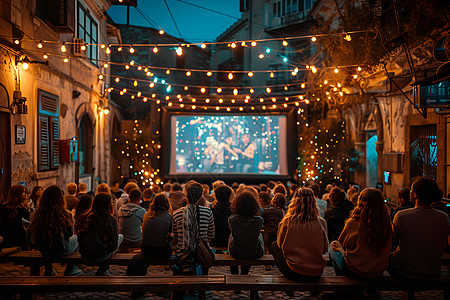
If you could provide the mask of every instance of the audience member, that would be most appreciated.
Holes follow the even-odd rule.
[[[356,278],[374,278],[382,276],[389,264],[389,254],[392,248],[392,231],[389,214],[384,202],[381,192],[376,189],[370,188],[366,188],[361,193],[358,200],[358,205],[352,212],[348,220],[346,221],[344,229],[340,236],[338,241],[334,241],[330,243],[331,248],[330,255],[335,269],[336,275],[343,275]]]
[[[147,269],[151,262],[158,261],[166,261],[172,256],[172,243],[173,233],[172,229],[173,225],[173,221],[170,204],[165,193],[158,193],[155,197],[150,205],[149,210],[146,212],[142,226],[142,240],[141,253],[134,256],[128,266],[126,273],[127,276],[145,276],[147,273]],[[135,292],[131,297],[138,296]]]
[[[72,212],[73,217],[74,221],[75,233],[77,234],[79,231],[80,226],[79,221],[82,215],[88,212],[91,208],[93,199],[90,195],[86,194],[80,198],[78,203],[76,207]]]
[[[266,184],[262,183],[260,185],[260,192],[267,192],[268,190],[268,188]]]
[[[344,228],[346,219],[349,217],[350,211],[354,210],[354,205],[349,201],[345,199],[345,193],[339,188],[337,187],[332,189],[330,193],[330,200],[331,208],[326,211],[324,217],[327,223],[328,231],[328,237],[329,241],[333,241],[338,239],[341,233]]]
[[[25,223],[29,223],[30,219],[30,214],[28,210],[26,190],[24,186],[20,185],[14,185],[10,187],[7,198],[0,205],[0,235],[4,239],[1,247],[13,247],[20,246],[25,250],[27,246],[25,235],[25,230],[23,224],[23,219]]]
[[[271,199],[270,195],[266,192],[261,191],[258,195],[260,207],[264,209],[269,205],[271,204]]]
[[[221,185],[216,187],[214,191],[215,197],[217,200],[215,204],[212,209],[214,219],[215,227],[215,236],[211,243],[212,245],[217,246],[222,246],[224,247],[228,245],[228,241],[230,233],[230,229],[228,223],[228,219],[231,215],[231,202],[230,202],[233,192],[231,188],[226,185]]]
[[[80,218],[80,232],[78,233],[79,249],[82,259],[89,263],[101,264],[95,275],[100,276],[106,276],[110,275],[109,269],[109,265],[102,263],[105,261],[117,250],[123,239],[123,235],[118,234],[118,225],[117,221],[112,214],[113,213],[112,200],[111,195],[104,193],[100,193],[94,197],[91,209]]]
[[[37,209],[39,202],[39,200],[43,191],[43,188],[40,186],[36,186],[34,187],[33,188],[30,196],[28,199],[28,208],[30,213],[32,213]]]
[[[325,192],[322,196],[322,200],[327,201],[325,202],[329,203],[329,199],[330,193],[333,188],[333,185],[329,184],[326,187],[326,194]]]
[[[217,180],[212,183],[213,193],[217,187],[223,185],[225,185],[225,182],[221,180]]]
[[[328,247],[327,228],[325,220],[320,217],[314,193],[310,188],[298,188],[294,194],[291,203],[285,216],[279,226],[277,240],[272,243],[271,247],[273,255],[279,270],[284,276],[298,282],[316,280],[320,278],[327,261],[323,258],[323,254],[327,252]]]
[[[262,215],[262,217],[264,220],[263,226],[264,230],[263,236],[264,238],[264,243],[267,248],[271,251],[270,247],[273,242],[277,240],[277,233],[279,224],[284,217],[284,213],[283,209],[284,209],[286,203],[286,199],[284,195],[280,193],[276,193],[272,199],[271,204],[264,208]]]
[[[285,197],[287,196],[287,192],[285,186],[282,184],[278,184],[274,187],[273,192],[274,197],[275,195],[275,194],[279,193],[283,195]]]
[[[161,188],[157,185],[153,185],[151,188],[154,195],[155,195],[161,192]]]
[[[123,192],[121,196],[117,201],[117,210],[119,210],[122,205],[126,204],[129,200],[129,193],[134,189],[139,189],[139,187],[135,182],[131,181],[130,181],[125,185],[124,190],[124,194]]]
[[[353,194],[357,193],[356,189],[353,188],[353,187],[349,187],[351,188],[347,189],[347,200],[351,201],[351,198]]]
[[[409,189],[401,188],[403,189],[399,189],[397,193],[397,201],[399,206],[398,208],[394,210],[393,208],[391,211],[391,219],[392,221],[394,217],[397,212],[405,209],[412,208],[416,205],[410,201],[410,191]]]
[[[168,198],[172,187],[172,184],[170,183],[167,183],[163,184],[163,191],[166,195]]]
[[[263,225],[263,218],[259,214],[259,207],[256,194],[249,191],[244,191],[237,194],[232,206],[232,211],[233,213],[228,220],[231,232],[228,245],[228,250],[231,256],[236,259],[255,259],[261,257],[264,253],[264,245],[263,238],[261,234],[261,230]],[[251,266],[241,266],[241,275],[246,275],[249,273]],[[230,266],[230,270],[231,274],[239,274],[238,266]]]
[[[212,195],[210,195],[210,190],[208,185],[206,184],[202,184],[203,192],[203,193],[202,197],[210,203],[212,203],[216,200],[214,196]]]
[[[171,191],[168,197],[173,211],[175,211],[180,208],[186,205],[187,198],[185,193],[182,192],[182,187],[180,183],[176,182],[172,184]]]
[[[357,192],[353,194],[350,199],[349,199],[351,203],[355,206],[357,206],[357,204],[358,198],[360,194],[361,193]]]
[[[148,211],[148,210],[153,199],[154,195],[151,189],[149,188],[147,188],[143,191],[142,196],[142,201],[139,205]],[[167,197],[167,194],[166,195]]]
[[[76,198],[79,199],[85,194],[87,194],[87,185],[84,183],[79,183],[78,186],[78,191],[76,195]]]
[[[70,212],[77,206],[78,202],[79,199],[76,197],[77,191],[77,185],[74,183],[69,183],[66,188],[67,194],[64,198],[65,202],[66,202],[67,208]]]
[[[123,241],[121,247],[125,248],[132,247],[140,247],[141,239],[141,227],[146,210],[139,205],[142,194],[138,187],[129,192],[129,201],[120,207],[118,217],[119,233],[123,235]]]
[[[393,222],[393,234],[394,244],[398,244],[397,249],[391,254],[390,261],[389,273],[393,276],[407,281],[416,280],[420,281],[425,280],[437,280],[441,273],[441,260],[444,248],[448,243],[448,238],[450,234],[450,224],[449,217],[444,213],[435,209],[431,208],[432,203],[440,201],[443,196],[435,180],[430,178],[420,177],[411,185],[411,201],[415,202],[415,208],[401,210],[395,214]]]
[[[71,213],[67,210],[62,190],[58,186],[54,185],[47,188],[42,194],[39,207],[35,213],[29,229],[30,242],[40,251],[43,257],[50,258],[61,257],[66,256],[74,252],[78,251],[78,243],[77,236],[74,235],[73,220]],[[72,264],[68,264],[64,273],[65,276],[77,275],[83,272]],[[56,276],[51,264],[45,264],[45,276]]]
[[[313,183],[308,187],[312,190],[313,190],[315,196],[317,207],[318,207],[320,216],[323,218],[328,205],[327,202],[319,198],[320,190],[320,188],[318,184]]]
[[[118,181],[114,181],[113,184],[110,189],[111,193],[113,194],[116,199],[120,198],[120,197],[124,191],[124,190],[120,188],[120,185]]]

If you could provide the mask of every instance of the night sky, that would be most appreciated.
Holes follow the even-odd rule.
[[[181,38],[193,43],[209,41],[213,41],[240,17],[239,6],[239,0],[166,0],[181,34]],[[167,33],[176,37],[180,37],[164,0],[138,0],[138,7],[151,21],[147,21],[134,7],[130,7],[130,24],[158,29],[163,28]],[[117,24],[126,24],[126,6],[113,6],[107,12]],[[220,14],[187,4],[182,2],[189,3],[219,12],[228,15],[233,16],[234,18]]]

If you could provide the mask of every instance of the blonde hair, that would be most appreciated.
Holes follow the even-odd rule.
[[[310,222],[313,220],[318,219],[319,213],[316,202],[313,190],[309,188],[303,187],[297,189],[293,197],[283,221],[289,220],[295,225],[305,222]]]

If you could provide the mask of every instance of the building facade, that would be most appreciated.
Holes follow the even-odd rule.
[[[24,184],[30,192],[32,187],[38,185],[45,188],[53,184],[63,187],[70,182],[85,182],[88,186],[88,190],[94,190],[100,181],[109,182],[110,132],[111,117],[116,109],[109,102],[109,97],[104,89],[109,77],[100,74],[109,74],[108,59],[105,49],[110,43],[117,42],[120,37],[117,30],[107,25],[105,13],[111,5],[109,0],[49,1],[31,0],[29,1],[3,1],[0,6],[0,101],[1,139],[0,143],[1,161],[1,178],[2,196],[6,197],[9,186],[15,184]]]

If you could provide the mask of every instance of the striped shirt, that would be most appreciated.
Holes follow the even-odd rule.
[[[174,212],[174,221],[173,225],[174,235],[174,241],[176,245],[175,251],[177,255],[183,254],[187,252],[189,243],[186,239],[191,235],[183,233],[184,228],[189,227],[185,223],[185,210],[193,204],[189,204],[185,206],[178,209]],[[201,206],[196,206],[200,211],[200,220],[199,237],[208,243],[211,242],[215,235],[215,228],[213,215],[211,209]],[[197,222],[197,217],[191,221]],[[190,249],[190,250],[195,251],[195,249]]]

